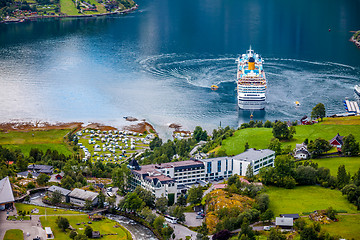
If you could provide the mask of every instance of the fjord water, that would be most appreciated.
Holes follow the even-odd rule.
[[[93,121],[122,126],[124,116],[132,116],[150,121],[160,132],[165,133],[169,123],[179,123],[190,131],[198,124],[210,130],[221,124],[236,127],[243,122],[249,121],[250,112],[238,110],[236,100],[236,57],[246,51],[250,46],[265,59],[264,68],[267,74],[268,88],[266,111],[254,112],[254,119],[263,120],[295,120],[310,114],[312,107],[319,102],[325,103],[328,114],[344,112],[342,101],[347,97],[353,98],[353,86],[360,83],[360,51],[349,40],[353,30],[360,30],[360,1],[311,0],[297,1],[275,0],[138,0],[139,8],[136,12],[120,16],[82,19],[41,20],[17,24],[0,24],[0,121],[19,120],[73,121]],[[219,86],[218,92],[210,89],[212,83]],[[300,101],[301,107],[295,107],[294,101]]]

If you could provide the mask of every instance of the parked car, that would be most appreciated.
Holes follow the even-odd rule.
[[[198,215],[197,214],[196,219],[202,219],[205,218],[201,215]]]

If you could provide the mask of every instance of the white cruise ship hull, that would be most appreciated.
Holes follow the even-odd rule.
[[[238,104],[239,108],[245,110],[261,110],[265,109],[266,101],[266,80],[265,73],[262,66],[263,59],[250,48],[246,54],[242,54],[237,60],[238,65],[237,70],[237,82]]]
[[[265,99],[263,100],[242,100],[238,99],[238,105],[240,109],[247,110],[263,110],[265,109],[265,105],[266,103]]]

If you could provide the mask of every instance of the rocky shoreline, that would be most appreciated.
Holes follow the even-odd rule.
[[[355,45],[359,48],[360,48],[360,38],[359,34],[360,36],[360,31],[358,31],[354,33],[350,40],[352,43],[353,41]]]
[[[96,14],[80,15],[60,15],[40,16],[32,16],[20,18],[13,19],[0,21],[0,23],[16,23],[25,22],[28,20],[47,19],[53,19],[72,18],[90,18],[97,17],[114,15],[121,14],[126,14],[136,10],[138,7],[137,3],[135,6],[129,9],[121,10],[123,11],[118,11],[107,13]]]

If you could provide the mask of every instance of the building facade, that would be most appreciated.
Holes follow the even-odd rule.
[[[248,166],[250,165],[254,174],[257,175],[262,167],[274,167],[275,152],[268,149],[259,150],[249,149],[246,151],[238,155],[230,157],[223,157],[197,160],[195,159],[185,161],[164,163],[139,166],[136,160],[131,160],[128,166],[131,170],[132,176],[129,185],[130,190],[134,190],[138,186],[139,186],[153,193],[156,198],[163,197],[161,196],[168,197],[169,194],[175,194],[175,199],[177,199],[177,194],[191,185],[200,183],[200,182],[226,179],[235,174],[245,177]]]
[[[76,188],[68,195],[69,197],[70,203],[80,206],[85,206],[85,204],[87,200],[90,201],[93,206],[97,204],[98,202],[98,196],[99,194],[94,192],[81,189],[77,188]]]

